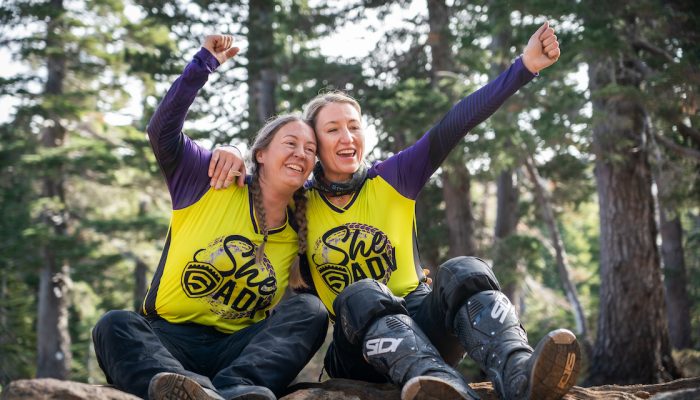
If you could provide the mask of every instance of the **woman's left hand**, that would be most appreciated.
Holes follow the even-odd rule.
[[[553,29],[550,27],[547,21],[531,36],[523,53],[522,62],[528,70],[533,73],[537,73],[543,69],[548,67],[555,63],[559,58],[561,54],[558,41]]]
[[[242,154],[236,147],[230,146],[219,146],[213,152],[209,166],[208,175],[211,179],[210,186],[216,189],[227,188],[236,180],[239,187],[244,185],[246,170]]]

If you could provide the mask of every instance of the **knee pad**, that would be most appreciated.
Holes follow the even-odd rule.
[[[469,298],[457,315],[454,323],[458,337],[470,356],[486,370],[485,366],[489,366],[493,363],[504,363],[510,353],[519,350],[526,350],[531,352],[532,348],[527,344],[527,336],[516,314],[514,306],[502,292],[490,290],[479,293]]]
[[[370,324],[376,319],[382,316],[396,314],[408,315],[404,299],[394,296],[384,284],[371,279],[363,279],[352,284],[343,290],[339,296],[334,300],[333,307],[344,334],[351,344],[357,344],[361,342]]]
[[[438,270],[434,283],[434,290],[440,302],[440,306],[445,312],[445,326],[451,329],[456,313],[466,300],[479,293],[486,291],[500,291],[500,285],[491,268],[486,262],[476,257],[461,256],[449,260],[442,264]]]

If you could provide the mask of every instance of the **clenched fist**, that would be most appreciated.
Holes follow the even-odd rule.
[[[555,63],[561,54],[558,41],[553,29],[550,27],[547,21],[531,36],[523,53],[522,61],[526,68],[533,73],[537,73],[543,69]]]
[[[240,51],[240,47],[233,47],[233,36],[229,35],[210,35],[206,36],[202,46],[210,52],[218,61],[221,64],[233,57]]]

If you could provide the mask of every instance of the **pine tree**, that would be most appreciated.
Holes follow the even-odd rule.
[[[24,324],[36,327],[36,339],[29,335],[22,339],[36,345],[36,372],[19,368],[18,373],[47,377],[80,379],[87,377],[86,364],[89,357],[90,329],[99,311],[94,309],[101,283],[109,280],[102,274],[106,266],[117,262],[119,258],[110,237],[99,230],[100,226],[110,225],[110,218],[125,218],[114,209],[125,206],[118,200],[130,198],[123,193],[135,182],[132,155],[140,150],[132,144],[147,146],[145,138],[126,128],[109,125],[105,120],[106,112],[119,110],[130,98],[122,86],[126,83],[123,60],[124,19],[122,2],[89,1],[66,3],[60,0],[44,2],[14,1],[3,5],[0,14],[9,30],[3,31],[3,38],[17,56],[16,61],[25,69],[2,84],[3,92],[12,95],[21,102],[12,118],[11,131],[3,127],[12,140],[3,151],[14,151],[7,167],[14,178],[23,180],[12,193],[21,193],[11,204],[15,209],[14,232],[2,230],[2,238],[30,244],[32,248],[18,259],[25,258],[21,274],[12,279],[22,279],[27,287],[24,291],[38,291],[38,312],[25,316]],[[23,284],[8,288],[10,300],[22,295]],[[110,191],[113,187],[122,194],[116,195]],[[80,296],[80,301],[73,302],[74,296]],[[24,244],[15,251],[28,247]]]
[[[593,107],[593,151],[596,157],[595,173],[600,207],[601,274],[600,305],[597,336],[588,380],[591,384],[614,383],[620,384],[662,382],[678,375],[671,357],[659,255],[656,245],[657,228],[654,217],[654,200],[652,192],[652,174],[647,143],[650,133],[645,122],[646,107],[640,100],[643,96],[644,73],[637,57],[638,50],[633,41],[636,35],[634,23],[649,4],[645,3],[611,5],[608,1],[605,6],[617,12],[601,14],[592,11],[604,6],[602,2],[582,11],[589,41],[589,78]]]

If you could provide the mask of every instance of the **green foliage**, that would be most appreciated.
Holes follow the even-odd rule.
[[[450,106],[449,101],[445,95],[431,87],[431,83],[426,78],[409,78],[399,82],[394,86],[382,88],[367,99],[365,106],[366,111],[372,115],[373,121],[378,130],[379,141],[378,146],[383,153],[395,153],[418,140],[437,120]]]
[[[43,2],[17,0],[0,3],[0,40],[25,69],[0,79],[0,95],[20,100],[8,123],[0,126],[0,283],[0,385],[13,379],[32,377],[36,355],[36,295],[43,246],[50,246],[69,263],[74,281],[70,314],[74,379],[95,382],[102,380],[90,348],[90,328],[105,310],[132,307],[135,261],[157,266],[170,215],[170,200],[144,131],[147,123],[164,91],[198,49],[205,34],[221,32],[247,38],[249,49],[213,73],[188,115],[187,134],[210,143],[247,142],[255,129],[245,91],[248,77],[263,67],[274,72],[277,112],[296,111],[317,92],[332,89],[346,90],[361,102],[367,122],[377,131],[378,147],[367,150],[370,159],[384,158],[410,145],[443,116],[455,100],[474,91],[520,53],[530,35],[546,16],[553,24],[563,49],[561,60],[512,97],[494,116],[469,133],[454,157],[467,166],[473,178],[472,195],[482,210],[476,214],[481,255],[497,254],[526,269],[506,274],[496,269],[502,284],[526,281],[524,322],[533,343],[553,327],[573,326],[572,314],[562,294],[546,227],[536,211],[528,185],[520,185],[519,232],[493,245],[494,179],[504,169],[518,170],[525,154],[533,156],[546,183],[568,256],[571,274],[589,321],[596,321],[599,286],[599,225],[593,174],[592,127],[608,116],[590,115],[590,102],[612,98],[633,100],[646,110],[650,131],[686,148],[700,149],[700,143],[678,127],[680,123],[696,130],[700,123],[696,104],[699,82],[698,14],[692,1],[574,4],[545,0],[520,2],[452,1],[450,7],[451,70],[433,76],[428,21],[425,12],[388,29],[375,48],[357,59],[329,59],[321,53],[317,40],[349,24],[360,24],[372,12],[385,19],[411,1],[354,1],[310,6],[308,1],[286,0],[266,3],[270,14],[265,26],[248,22],[251,2],[200,0],[174,2],[149,0],[131,4],[142,16],[125,16],[125,4],[115,0],[79,0],[63,11]],[[697,204],[699,190],[697,163],[667,149],[650,138],[644,145],[654,152],[654,166],[671,184],[660,199],[682,216],[694,332],[700,327],[700,239]],[[448,253],[444,203],[439,179],[431,179],[418,199],[418,235],[422,260],[434,268]],[[627,66],[643,84],[632,88],[622,80],[593,92],[579,82],[591,54],[605,55]],[[47,60],[57,58],[65,60],[65,79],[58,95],[45,92]],[[106,122],[106,114],[122,110],[135,99],[139,101],[132,125],[116,126]],[[59,120],[67,138],[57,146],[43,146],[42,133]],[[43,196],[43,181],[62,182],[63,196]],[[635,151],[642,143],[616,136],[608,145]],[[61,234],[46,216],[69,221]],[[270,41],[264,41],[258,32],[271,32]],[[144,92],[131,93],[135,81]],[[256,54],[251,47],[264,43]]]
[[[37,247],[35,242],[25,236],[23,230],[31,224],[31,216],[27,204],[31,198],[32,173],[21,162],[22,155],[32,150],[35,144],[32,140],[28,140],[10,123],[0,125],[0,174],[4,177],[0,182],[0,225],[0,301],[0,385],[4,385],[14,379],[28,377],[34,373],[36,354],[34,323],[36,305],[35,301],[36,281],[31,279],[37,265]]]
[[[117,286],[117,296],[102,295],[102,282],[116,265],[120,272],[117,281],[122,283],[133,263],[123,262],[123,249],[136,249],[145,246],[142,256],[151,262],[167,229],[167,203],[159,198],[166,197],[144,131],[106,124],[104,113],[118,111],[128,103],[129,96],[122,84],[128,80],[125,45],[133,37],[148,37],[149,30],[139,27],[138,35],[126,29],[137,29],[125,23],[123,2],[101,0],[75,3],[69,10],[62,10],[45,3],[13,2],[3,5],[2,14],[10,26],[29,25],[33,30],[0,31],[25,67],[44,68],[51,62],[63,66],[63,73],[53,77],[53,88],[40,91],[46,83],[46,76],[20,73],[1,82],[0,93],[13,95],[22,102],[9,124],[0,127],[2,161],[0,166],[7,177],[2,183],[2,211],[7,217],[0,224],[0,246],[3,289],[0,293],[0,320],[3,324],[0,339],[0,382],[32,376],[36,357],[36,340],[35,336],[37,269],[45,264],[43,248],[50,248],[57,257],[71,267],[73,282],[69,324],[74,356],[73,379],[86,380],[93,375],[86,364],[90,357],[90,328],[103,311],[102,302],[111,308],[125,308],[132,303],[133,281]],[[53,143],[43,143],[46,129],[58,126],[62,136]],[[143,212],[140,202],[152,203],[152,212]],[[45,191],[47,182],[59,189],[51,195]],[[133,71],[153,73],[143,65],[137,65]],[[171,43],[160,40],[166,49]],[[20,308],[14,303],[24,298]]]
[[[22,270],[22,264],[18,265],[12,260],[6,260],[0,266],[0,318],[0,377],[0,385],[6,384],[13,380],[30,377],[34,374],[36,356],[35,333],[33,328],[36,306],[34,293],[36,288],[24,281],[27,272]]]

